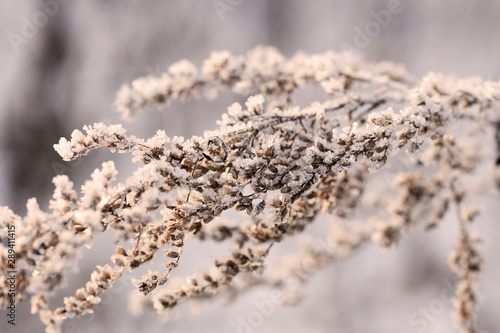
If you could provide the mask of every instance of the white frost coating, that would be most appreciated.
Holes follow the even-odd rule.
[[[74,155],[72,148],[71,142],[64,138],[60,138],[59,143],[54,145],[54,148],[59,155],[64,159],[62,160],[68,161],[72,159]]]

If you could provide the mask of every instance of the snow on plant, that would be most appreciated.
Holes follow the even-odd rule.
[[[84,184],[79,195],[66,175],[54,177],[55,189],[48,212],[41,211],[35,198],[28,201],[26,217],[21,218],[7,208],[0,209],[0,238],[6,237],[10,226],[16,225],[17,298],[31,297],[32,313],[38,313],[48,332],[59,332],[63,320],[91,313],[103,293],[127,270],[133,270],[153,259],[163,261],[163,271],[153,271],[131,280],[142,300],[133,299],[137,311],[153,307],[160,315],[168,315],[176,305],[189,299],[221,297],[233,298],[246,289],[261,285],[287,289],[287,278],[294,277],[303,282],[317,270],[332,262],[344,258],[371,240],[388,249],[417,224],[435,229],[451,207],[457,208],[460,236],[450,257],[450,267],[457,277],[455,302],[457,323],[463,332],[476,332],[477,278],[483,260],[477,246],[480,238],[468,231],[479,210],[466,204],[469,192],[463,181],[465,174],[473,175],[480,165],[494,165],[493,144],[500,150],[500,83],[473,78],[458,79],[432,73],[413,83],[402,66],[390,63],[369,63],[351,55],[329,52],[311,55],[299,53],[288,59],[271,47],[257,47],[243,56],[235,56],[226,51],[212,53],[199,70],[186,59],[175,63],[161,76],[140,78],[120,89],[116,99],[116,109],[127,119],[132,119],[140,109],[198,97],[214,98],[226,89],[248,97],[244,106],[234,102],[218,123],[218,129],[191,138],[169,137],[161,130],[147,140],[128,135],[122,125],[93,124],[72,132],[70,139],[62,138],[54,147],[66,162],[103,147],[122,153],[129,152],[141,166],[123,183],[115,184],[116,170],[113,161],[105,162]],[[112,229],[118,244],[109,264],[96,267],[88,282],[58,307],[49,306],[49,300],[64,283],[64,272],[75,268],[82,248],[92,246],[93,237]],[[194,238],[232,244],[230,252],[215,259],[211,266],[197,276],[189,276],[183,283],[169,283],[169,275],[180,264],[185,243]],[[273,245],[292,235],[301,234],[320,214],[329,215],[327,240],[310,240],[302,244],[302,251],[279,264],[266,266],[265,261]],[[384,193],[383,187],[370,184],[399,150],[405,150],[408,172],[394,176],[396,188]],[[320,85],[326,98],[303,108],[293,105],[294,91],[309,85]],[[7,274],[8,246],[0,245],[0,304],[3,309],[9,301]],[[219,216],[231,208],[247,216],[232,222]],[[298,301],[291,292],[285,302]]]

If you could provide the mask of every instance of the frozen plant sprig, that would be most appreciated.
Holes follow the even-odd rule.
[[[29,200],[27,217],[21,218],[5,207],[0,210],[0,236],[4,238],[9,225],[17,225],[18,298],[30,295],[33,313],[38,313],[48,332],[59,332],[63,320],[92,312],[100,297],[127,269],[132,271],[164,253],[163,271],[152,271],[131,280],[142,301],[133,301],[138,312],[150,307],[167,316],[176,305],[189,299],[224,297],[232,300],[240,293],[260,285],[287,289],[291,278],[303,283],[316,271],[330,263],[345,258],[371,240],[388,249],[401,240],[404,234],[420,223],[428,229],[437,228],[450,206],[462,204],[468,194],[462,181],[464,174],[473,174],[479,164],[492,162],[488,146],[470,139],[464,141],[458,133],[481,128],[485,141],[498,142],[500,83],[471,78],[459,80],[431,72],[416,84],[411,81],[403,68],[390,63],[368,63],[359,58],[331,52],[313,55],[300,53],[287,60],[274,48],[258,47],[244,56],[234,56],[225,51],[213,53],[200,70],[186,60],[176,63],[161,77],[140,78],[119,90],[115,104],[125,118],[131,118],[139,109],[194,97],[214,97],[225,89],[249,96],[244,106],[234,103],[217,123],[219,128],[191,138],[169,137],[161,130],[147,140],[128,135],[122,126],[98,123],[73,132],[70,139],[63,138],[53,147],[68,162],[102,146],[121,153],[131,151],[134,161],[142,164],[125,183],[114,184],[117,172],[112,162],[107,162],[83,185],[80,197],[67,176],[54,177],[55,191],[48,212],[41,211],[34,198]],[[55,309],[48,303],[56,290],[64,285],[64,271],[75,268],[82,248],[92,246],[92,239],[112,228],[118,245],[110,259],[113,265],[97,266],[87,283]],[[460,239],[453,254],[452,269],[457,275],[457,323],[464,329],[475,330],[476,278],[480,265],[471,270],[467,263],[478,251],[462,217]],[[180,265],[185,244],[191,238],[232,244],[230,252],[218,258],[198,276],[190,276],[180,282],[170,281],[170,273]],[[329,238],[324,241],[304,243],[302,252],[279,265],[265,262],[274,245],[290,235],[302,233],[321,213],[334,216]],[[370,185],[402,148],[408,154],[403,159],[408,172],[397,175],[387,196],[381,194],[383,187]],[[326,98],[302,108],[293,105],[294,91],[308,85],[320,85]],[[6,277],[7,247],[0,245],[0,306],[9,301]],[[233,222],[220,218],[221,213],[232,209],[248,216]],[[285,301],[292,304],[300,299],[293,289]],[[373,211],[370,219],[358,220],[358,212]]]

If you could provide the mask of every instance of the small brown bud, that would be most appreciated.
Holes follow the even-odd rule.
[[[175,258],[179,257],[179,253],[175,251],[168,251],[167,253],[166,251],[166,256],[170,258]]]

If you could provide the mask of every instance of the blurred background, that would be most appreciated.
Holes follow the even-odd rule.
[[[110,158],[116,160],[122,181],[138,166],[131,164],[129,156],[97,151],[82,159],[69,163],[63,162],[51,147],[62,136],[68,137],[73,129],[96,122],[123,123],[112,106],[117,88],[137,77],[164,72],[172,62],[186,58],[198,65],[214,50],[227,50],[240,55],[259,44],[273,45],[288,57],[300,50],[310,53],[354,48],[368,60],[388,60],[403,63],[416,80],[430,71],[496,80],[500,78],[499,1],[433,0],[336,1],[262,0],[149,1],[127,0],[41,0],[37,1],[0,1],[0,203],[23,215],[27,198],[36,197],[45,210],[52,192],[51,178],[60,173],[68,174],[78,189],[94,168]],[[65,323],[65,332],[244,332],[454,332],[450,312],[452,305],[439,299],[443,290],[451,294],[447,283],[454,280],[446,265],[447,254],[457,233],[456,224],[446,220],[439,229],[428,234],[418,229],[395,250],[385,253],[374,246],[317,274],[309,283],[305,300],[296,307],[278,307],[258,325],[242,328],[240,320],[247,320],[257,308],[254,302],[269,299],[268,290],[249,293],[227,307],[214,303],[205,303],[197,316],[190,315],[188,308],[181,308],[177,319],[162,324],[153,313],[136,319],[127,314],[127,292],[130,283],[124,283],[104,298],[107,305],[98,308],[95,315]],[[134,122],[124,124],[129,133],[148,138],[161,128],[170,136],[181,135],[189,137],[215,127],[215,122],[228,105],[243,98],[227,93],[215,102],[194,101],[184,105],[174,104],[169,109],[144,113]],[[480,326],[487,332],[500,332],[500,288],[499,244],[500,226],[496,223],[499,211],[498,192],[479,198],[488,208],[475,226],[487,239],[483,246],[486,263],[480,282],[483,301],[479,311]],[[87,280],[92,268],[109,261],[103,253],[112,252],[111,237],[97,239],[95,248],[85,252],[80,272],[70,275],[69,287],[60,295],[67,295]],[[37,317],[30,315],[28,301],[19,306],[16,328],[11,327],[2,315],[0,332],[40,332],[44,329]],[[189,273],[207,265],[211,256],[198,254],[211,246],[198,244],[188,250],[187,257],[182,260],[182,271]],[[395,10],[387,21],[377,22],[377,13],[390,7]],[[423,321],[419,312],[430,308],[430,315]]]

